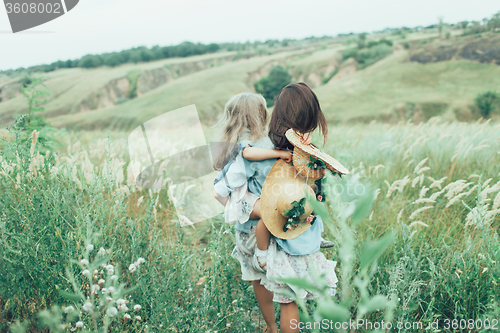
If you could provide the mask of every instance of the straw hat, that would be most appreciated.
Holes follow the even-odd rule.
[[[313,189],[306,183],[304,178],[298,176],[294,167],[280,159],[272,167],[265,181],[261,195],[261,213],[263,221],[267,228],[275,237],[283,239],[294,239],[311,227],[311,223],[301,222],[297,227],[284,231],[284,227],[288,220],[288,217],[282,215],[285,211],[293,208],[292,203],[297,202],[306,197],[307,192],[313,199],[315,196]],[[310,204],[306,201],[303,206],[305,212],[300,216],[300,220],[304,220],[312,214],[313,210]]]
[[[321,179],[325,174],[324,170],[319,169],[312,169],[309,165],[310,163],[319,164],[322,161],[329,170],[341,174],[349,174],[350,172],[339,162],[329,155],[321,151],[315,146],[313,144],[305,145],[301,143],[301,135],[292,129],[286,131],[285,135],[290,142],[294,146],[293,157],[293,165],[301,175],[314,179]],[[321,160],[319,163],[314,163],[312,158]]]

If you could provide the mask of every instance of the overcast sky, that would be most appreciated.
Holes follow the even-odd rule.
[[[249,1],[231,0],[82,0],[72,11],[55,20],[21,33],[12,34],[5,7],[0,4],[0,69],[17,68],[63,60],[78,58],[86,54],[116,51],[138,46],[171,45],[186,41],[205,43],[292,38],[301,38],[312,36],[335,35],[339,33],[373,31],[391,27],[427,25],[438,22],[438,16],[443,16],[445,21],[452,23],[464,20],[480,20],[500,10],[499,0],[354,0],[345,1],[329,0],[253,0]]]

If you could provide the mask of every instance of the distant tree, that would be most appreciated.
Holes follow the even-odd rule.
[[[459,22],[460,27],[463,29],[463,33],[465,34],[467,26],[468,26],[469,22],[470,21],[463,21]]]
[[[366,40],[366,38],[368,34],[366,33],[361,33],[360,35],[359,33],[358,39],[359,37],[358,42],[358,48],[360,49],[364,48]]]
[[[112,67],[120,65],[123,62],[121,56],[117,53],[112,53],[104,57],[104,65],[110,66]]]
[[[102,65],[102,62],[99,56],[95,55],[87,55],[83,57],[79,60],[78,67],[89,68],[93,68]]]
[[[475,98],[474,102],[476,106],[479,110],[480,114],[485,118],[489,117],[489,116],[494,109],[494,105],[499,99],[500,101],[500,95],[495,92],[491,91],[489,91],[484,93],[480,94]]]
[[[490,30],[494,31],[498,28],[500,28],[500,12],[494,14],[492,18],[489,20],[487,25]]]
[[[443,18],[442,16],[437,19],[439,19],[438,28],[439,36],[442,37],[443,25]]]
[[[254,84],[255,90],[259,93],[263,95],[266,100],[268,107],[273,106],[274,102],[274,99],[284,87],[290,83],[292,77],[289,73],[283,66],[277,65],[272,68],[268,76],[263,78],[255,83]]]
[[[210,54],[211,53],[217,52],[219,49],[220,48],[218,44],[214,43],[212,43],[207,46],[207,49]]]

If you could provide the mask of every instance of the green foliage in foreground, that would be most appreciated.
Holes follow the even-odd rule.
[[[0,164],[0,295],[0,326],[4,330],[19,319],[18,331],[29,321],[28,332],[58,331],[60,316],[70,324],[63,329],[68,332],[80,320],[87,330],[106,326],[104,322],[92,320],[83,308],[84,301],[70,297],[80,289],[84,295],[89,295],[80,260],[89,258],[89,267],[99,266],[98,248],[110,249],[106,262],[112,265],[132,304],[140,304],[140,321],[125,321],[123,311],[116,315],[108,327],[110,332],[142,331],[213,332],[255,332],[259,322],[258,309],[250,285],[242,281],[238,262],[230,256],[234,243],[231,227],[216,220],[181,228],[177,226],[170,201],[164,193],[142,191],[127,180],[124,140],[102,145],[103,141],[90,142],[87,149],[79,144],[70,145],[65,156],[51,156],[43,160],[33,160],[40,146],[10,146],[19,152],[19,158],[10,159],[3,149]],[[338,246],[324,252],[326,257],[337,261],[338,288],[336,297],[319,297],[316,302],[300,303],[303,322],[325,319],[338,321],[362,319],[366,321],[419,322],[425,327],[437,320],[442,331],[455,320],[490,319],[500,316],[498,214],[500,203],[499,148],[498,133],[500,125],[485,123],[468,124],[439,122],[435,118],[427,123],[391,126],[379,124],[330,128],[335,135],[335,146],[329,145],[324,149],[350,169],[351,175],[327,181],[334,188],[325,188],[328,202],[313,209],[325,219],[325,239],[336,239]],[[292,281],[300,287],[322,290],[320,279],[312,281]],[[137,270],[131,271],[128,266],[140,258],[146,259]],[[421,332],[417,326],[404,332]],[[372,331],[364,326],[356,331]],[[70,305],[76,310],[64,312]],[[95,248],[89,252],[89,243]]]

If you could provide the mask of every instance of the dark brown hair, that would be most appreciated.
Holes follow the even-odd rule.
[[[290,84],[283,88],[276,98],[269,127],[269,137],[273,144],[279,149],[293,149],[293,146],[285,136],[285,132],[291,128],[303,134],[313,132],[318,126],[324,138],[324,144],[326,141],[328,131],[327,126],[326,119],[321,109],[316,95],[306,83],[301,82]]]

